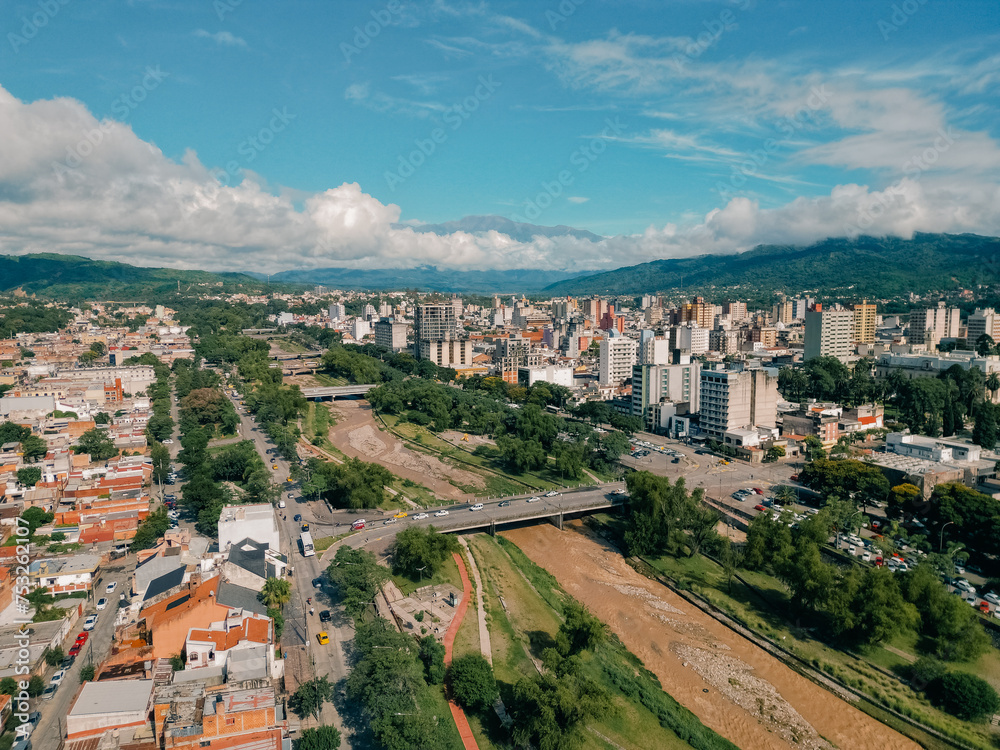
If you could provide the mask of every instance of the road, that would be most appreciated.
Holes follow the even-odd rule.
[[[41,712],[40,722],[31,736],[32,745],[37,748],[60,748],[65,729],[64,718],[69,712],[72,702],[80,688],[80,672],[83,666],[90,664],[97,666],[106,658],[110,651],[117,608],[118,594],[125,590],[129,570],[135,559],[127,557],[117,561],[120,567],[106,569],[94,594],[88,599],[84,614],[63,645],[63,650],[67,654],[74,643],[78,633],[82,631],[85,617],[90,614],[98,614],[98,621],[87,642],[85,649],[75,659],[52,698],[47,700],[37,699],[35,709]],[[95,606],[97,599],[107,596],[109,604],[103,611],[97,612]],[[44,676],[46,687],[57,668],[48,667]],[[105,594],[105,588],[112,580],[118,584],[113,594]]]
[[[345,647],[354,637],[353,624],[341,611],[335,609],[327,591],[312,586],[324,570],[319,556],[302,557],[299,546],[300,524],[292,519],[295,514],[300,514],[314,528],[314,539],[324,527],[333,530],[335,523],[323,504],[291,499],[299,493],[287,490],[281,494],[287,508],[278,511],[284,547],[293,570],[291,599],[284,607],[285,626],[281,640],[283,649],[306,647],[311,657],[316,676],[327,675],[334,684],[349,674]],[[239,430],[243,438],[252,441],[265,463],[272,471],[274,481],[289,488],[294,486],[286,481],[290,474],[290,463],[278,455],[273,444],[240,404],[239,397],[227,392],[241,420]],[[320,718],[321,723],[337,726],[345,737],[345,746],[350,746],[342,721],[332,704],[326,703]],[[332,609],[335,620],[321,627],[318,614],[324,609]],[[319,645],[318,634],[322,629],[329,634],[330,643],[326,645]],[[310,597],[314,601],[311,606],[306,602]]]

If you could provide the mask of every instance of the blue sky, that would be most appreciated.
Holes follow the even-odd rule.
[[[600,267],[701,252],[735,252],[763,242],[808,242],[837,234],[960,231],[1000,234],[999,170],[1000,5],[993,0],[766,2],[747,0],[360,1],[263,3],[256,0],[40,0],[0,5],[6,36],[0,54],[0,247],[4,252],[57,251],[173,266],[265,268],[434,264],[464,267]],[[608,237],[600,244],[571,239],[519,241],[489,233],[420,234],[406,227],[485,213],[543,225],[568,224]]]

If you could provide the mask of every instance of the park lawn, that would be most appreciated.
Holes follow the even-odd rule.
[[[438,506],[444,504],[442,500],[436,497],[430,489],[411,480],[396,477],[390,486],[401,495],[413,501],[418,505],[425,508]],[[399,503],[410,512],[418,512],[410,510],[405,504]]]
[[[408,596],[419,588],[426,586],[449,584],[455,586],[458,591],[462,591],[463,586],[458,568],[453,558],[449,556],[433,576],[423,576],[422,580],[412,579],[403,575],[393,575],[392,579],[404,596]]]
[[[442,735],[448,748],[462,748],[463,744],[446,699],[443,686],[432,686],[428,685],[416,693],[417,712],[422,715],[429,715],[437,717],[439,725],[443,727]]]
[[[694,558],[643,558],[647,564],[695,592],[754,631],[776,642],[808,663],[899,712],[949,735],[974,748],[993,748],[988,724],[976,724],[962,721],[934,707],[903,680],[890,677],[874,669],[873,665],[894,673],[912,661],[882,645],[860,653],[849,653],[812,637],[809,629],[794,626],[785,617],[787,598],[786,589],[777,579],[761,573],[741,570],[739,575],[753,585],[752,589],[734,580],[732,594],[728,592],[721,569],[716,563],[700,555]],[[974,663],[949,663],[949,669],[973,673],[996,684],[1000,653],[993,649]],[[947,748],[946,744],[899,721],[885,722],[930,748]],[[911,632],[898,635],[888,646],[916,658],[919,654],[916,649],[917,635]],[[859,707],[884,722],[886,714],[872,705],[861,703]]]
[[[553,644],[561,622],[562,603],[568,598],[550,574],[534,565],[512,544],[479,533],[469,539],[483,581],[495,674],[502,695],[507,694],[518,680],[535,676],[537,672],[529,653],[539,660],[543,649]],[[638,661],[617,642],[609,642],[599,647],[596,654],[583,653],[583,671],[604,687],[610,693],[612,708],[604,717],[589,720],[579,734],[578,748],[606,749],[612,746],[598,735],[603,735],[619,746],[630,748],[661,748],[665,750],[678,750],[691,747],[661,725],[659,719],[639,702],[629,699],[611,684],[605,666],[614,665],[633,674],[640,670]],[[472,725],[481,747],[507,745],[506,733],[491,713]]]
[[[317,372],[311,376],[322,386],[344,386],[349,384],[347,379],[328,375],[328,374]]]

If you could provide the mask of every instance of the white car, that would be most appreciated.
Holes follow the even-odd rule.
[[[51,679],[50,684],[55,685],[59,685],[65,676],[66,674],[66,670],[60,669],[53,675]]]
[[[433,514],[437,517],[443,517],[449,515],[449,512],[446,510],[440,510]]]
[[[526,503],[532,503],[539,502],[540,498],[536,496],[527,499]]]
[[[107,598],[101,598],[97,603],[96,607],[98,611],[105,609],[107,605]]]
[[[280,500],[278,504],[278,508],[283,510],[286,506],[286,502],[284,500]]]
[[[413,520],[421,520],[425,519],[429,517],[427,513],[419,513],[414,516],[413,515]]]
[[[617,495],[624,495],[628,494],[626,489],[620,489],[622,488],[614,490],[612,494]]]
[[[559,493],[553,490],[546,493],[545,492],[545,497],[555,497],[559,495]]]
[[[993,593],[989,593],[985,595],[984,599],[992,604],[996,604],[1000,605],[1000,595]]]
[[[85,621],[84,628],[85,631],[92,631],[96,625],[99,617],[95,614],[88,616]]]
[[[164,445],[172,445],[174,441],[171,439],[167,439],[161,442]]]
[[[471,511],[479,511],[484,509],[484,504],[482,503],[477,503],[475,504],[468,509]]]
[[[117,584],[117,582],[113,581],[111,583],[107,584],[106,588],[106,592],[107,594],[111,594],[115,591]]]
[[[178,521],[180,516],[179,511],[173,510],[168,512],[168,518],[174,521]],[[110,593],[112,592],[107,592]]]

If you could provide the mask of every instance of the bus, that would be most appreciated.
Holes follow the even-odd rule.
[[[311,535],[308,531],[303,531],[300,537],[300,541],[302,549],[302,554],[306,557],[315,555],[315,550],[313,541]]]

